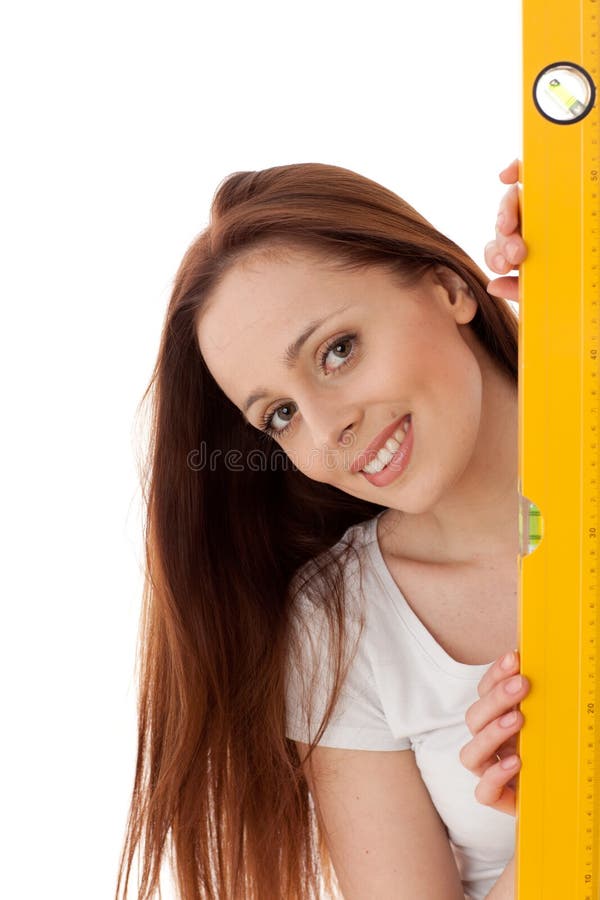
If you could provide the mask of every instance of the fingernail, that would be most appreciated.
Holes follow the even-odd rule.
[[[521,690],[522,686],[522,676],[518,675],[508,681],[505,686],[505,690],[510,694],[516,694]]]
[[[507,243],[505,250],[507,254],[510,259],[514,259],[518,253],[519,249],[519,245],[515,241],[511,241]]]
[[[503,255],[497,254],[493,259],[493,265],[495,269],[502,269],[506,267],[507,261]]]
[[[519,757],[513,754],[512,756],[505,758],[500,762],[500,766],[504,769],[512,769],[516,767],[520,762]]]
[[[508,727],[512,725],[516,722],[517,718],[517,714],[514,710],[504,715],[504,716],[499,719],[499,724],[504,727]]]
[[[508,671],[513,668],[516,660],[515,653],[511,651],[505,655],[501,662],[501,667],[504,671]]]

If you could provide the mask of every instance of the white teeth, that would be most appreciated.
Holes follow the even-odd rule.
[[[388,464],[393,457],[394,453],[392,452],[384,446],[378,451],[377,456],[378,459],[385,464]]]
[[[362,471],[366,472],[370,474],[374,474],[382,471],[386,464],[376,456],[371,462],[364,467]]]
[[[363,467],[362,471],[372,474],[380,472],[388,464],[403,442],[410,427],[411,418],[407,418],[399,428],[394,433],[393,437],[388,439],[383,447],[379,449],[376,456],[366,465]]]

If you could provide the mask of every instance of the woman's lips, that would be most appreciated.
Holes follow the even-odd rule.
[[[381,472],[370,474],[361,470],[360,474],[364,476],[368,482],[376,486],[386,486],[401,475],[407,467],[409,462],[414,441],[413,426],[413,422],[411,417],[409,429],[402,443],[388,464],[387,464]]]
[[[401,419],[397,420],[383,430],[354,461],[350,469],[351,473],[357,473],[362,469],[377,456],[377,452],[383,447],[385,443],[401,425],[410,413],[403,416]]]

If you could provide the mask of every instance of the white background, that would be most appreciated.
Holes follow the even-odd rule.
[[[136,749],[135,645],[142,584],[141,506],[136,464],[141,435],[135,432],[135,411],[151,373],[172,278],[187,246],[208,221],[209,203],[219,182],[232,171],[311,161],[343,165],[395,190],[470,253],[484,270],[483,247],[493,236],[497,205],[504,191],[497,173],[521,152],[521,82],[520,4],[515,0],[410,0],[325,0],[193,3],[116,0],[41,3],[22,0],[0,22],[0,74],[2,78],[1,252],[2,511],[3,590],[0,641],[2,701],[2,864],[0,894],[11,899],[112,900],[133,775]]]

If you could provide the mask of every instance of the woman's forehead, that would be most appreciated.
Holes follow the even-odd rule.
[[[298,332],[315,320],[343,307],[363,305],[376,307],[379,302],[396,302],[399,290],[408,295],[421,292],[428,280],[426,271],[415,281],[402,284],[403,278],[388,266],[378,265],[347,267],[341,261],[325,258],[313,251],[287,248],[286,253],[262,251],[239,261],[226,271],[198,314],[196,320],[196,332],[201,352],[208,353],[211,345],[221,350],[237,334],[237,344],[257,342],[284,340],[291,332]]]
[[[239,328],[252,329],[260,323],[265,328],[271,323],[286,324],[289,320],[290,326],[315,317],[316,312],[339,306],[341,297],[348,298],[352,293],[357,274],[323,265],[317,257],[304,253],[284,258],[253,257],[237,264],[226,272],[197,317],[197,332],[200,343],[211,337],[218,342],[218,333],[229,332],[235,324]]]

